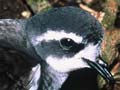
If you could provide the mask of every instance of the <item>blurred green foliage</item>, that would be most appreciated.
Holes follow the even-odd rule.
[[[102,22],[102,24],[107,30],[110,29],[114,28],[114,23],[116,16],[116,14],[111,12],[111,10],[110,12],[108,8],[105,8],[104,10],[105,14],[104,18]]]
[[[32,8],[35,13],[38,13],[42,11],[45,11],[51,8],[51,6],[48,2],[47,0],[28,0],[28,2]]]
[[[120,7],[120,0],[116,0],[116,1]]]
[[[109,29],[113,29],[114,27],[114,23],[116,18],[116,14],[118,6],[118,2],[120,2],[120,0],[107,0],[105,4],[104,10],[103,10],[105,13],[104,19],[103,19],[102,23],[104,27],[108,30]]]

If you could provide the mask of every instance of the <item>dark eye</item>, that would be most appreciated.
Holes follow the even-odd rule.
[[[68,38],[64,38],[60,40],[60,46],[65,50],[70,50],[70,48],[72,48],[74,43],[75,43],[72,39]]]
[[[73,39],[68,38],[64,38],[60,40],[60,46],[64,49],[62,50],[66,50],[70,52],[78,52],[83,49],[84,49],[85,45],[85,44],[80,43],[80,44],[77,43],[72,40]]]

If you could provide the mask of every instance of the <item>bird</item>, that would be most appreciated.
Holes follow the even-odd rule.
[[[27,20],[23,20],[5,19],[1,19],[0,22],[0,90],[29,90],[29,88],[33,82],[32,79],[34,74],[40,67],[40,66],[36,64],[39,63],[35,61],[37,61],[37,56],[35,56],[34,51],[33,52],[29,44],[26,44],[29,42],[26,42],[24,30],[24,25],[26,21]],[[36,65],[38,67],[33,67]],[[30,54],[27,52],[31,52]],[[36,83],[35,81],[34,79],[34,83]]]
[[[92,16],[87,12],[81,9],[76,7],[68,6],[69,7],[65,7],[53,8],[45,12],[36,15],[29,19],[24,23],[24,27],[23,31],[20,31],[24,33],[24,35],[21,35],[25,37],[18,41],[22,43],[20,46],[17,42],[17,46],[9,42],[13,46],[9,46],[10,48],[14,47],[14,50],[21,52],[23,57],[28,57],[33,59],[27,59],[27,61],[33,65],[30,70],[28,77],[31,77],[29,82],[27,86],[30,88],[27,90],[100,90],[98,89],[97,80],[97,75],[100,74],[108,83],[113,84],[114,84],[114,79],[111,74],[107,68],[107,64],[101,59],[101,44],[103,39],[104,33],[103,29],[100,23]],[[8,43],[7,45],[2,43],[1,47],[4,46],[8,47],[8,46]],[[25,38],[25,44],[26,45],[22,46],[23,42]]]

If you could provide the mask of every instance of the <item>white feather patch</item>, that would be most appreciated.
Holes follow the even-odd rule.
[[[52,55],[47,57],[46,60],[46,61],[53,69],[58,71],[61,72],[67,72],[78,69],[87,67],[90,68],[88,64],[84,62],[83,58],[82,60],[83,57],[90,60],[94,62],[96,62],[96,58],[98,55],[99,54],[98,45],[89,44],[86,48],[79,52],[75,55],[72,57],[68,58],[63,56],[64,57],[60,58],[53,56]]]
[[[68,33],[63,30],[59,31],[55,31],[49,30],[47,32],[42,34],[42,35],[34,37],[32,40],[32,42],[34,45],[35,46],[40,43],[40,42],[44,40],[44,41],[48,42],[52,40],[56,40],[57,41],[62,39],[63,38],[69,38],[73,39],[76,43],[81,43],[83,39],[81,36],[77,35],[76,34],[71,32],[69,33]]]
[[[39,85],[40,76],[41,72],[40,74],[40,68],[41,70],[40,64],[37,64],[34,68],[33,66],[29,79],[30,77],[30,83],[26,86],[30,89],[28,90],[37,90]]]

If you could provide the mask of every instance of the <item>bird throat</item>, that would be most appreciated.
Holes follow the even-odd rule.
[[[67,79],[68,75],[67,73],[61,73],[54,70],[48,65],[42,64],[41,69],[42,69],[41,73],[42,71],[41,75],[41,79],[40,82],[41,80],[39,90],[60,90],[61,87],[65,80]]]
[[[95,70],[88,68],[85,68],[77,70],[70,72],[70,73],[68,77],[63,84],[60,90],[99,90],[97,82],[97,74]]]
[[[87,68],[83,69],[76,70],[69,73],[70,74],[66,73],[61,73],[54,70],[48,65],[45,65],[43,63],[41,69],[42,69],[41,78],[40,82],[41,80],[40,86],[38,90],[98,90],[97,79],[97,73],[92,69]]]

